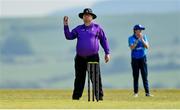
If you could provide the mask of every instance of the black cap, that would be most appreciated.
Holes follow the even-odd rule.
[[[83,12],[81,13],[79,13],[79,17],[82,19],[84,14],[88,14],[92,15],[92,16],[94,20],[97,16],[93,13],[92,9],[88,8],[85,8]]]

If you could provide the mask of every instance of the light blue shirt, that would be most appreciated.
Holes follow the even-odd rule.
[[[142,42],[142,41],[139,40],[136,47],[132,50],[131,51],[131,57],[137,59],[139,59],[143,57],[147,54],[147,50],[144,46]],[[129,46],[133,45],[138,38],[134,35],[133,35],[131,36],[130,36],[128,40]],[[144,41],[148,43],[147,37],[148,36],[144,35],[143,36]]]

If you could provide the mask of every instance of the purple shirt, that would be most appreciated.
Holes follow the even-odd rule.
[[[75,28],[70,32],[68,26],[64,26],[64,32],[66,39],[71,40],[76,39],[77,37],[77,41],[76,50],[77,54],[81,56],[89,56],[95,54],[97,54],[99,50],[99,40],[100,42],[100,43],[104,50],[105,54],[109,54],[109,47],[106,36],[105,35],[105,34],[102,29],[98,24],[92,23],[88,26],[85,26],[85,24],[81,25],[80,25]]]

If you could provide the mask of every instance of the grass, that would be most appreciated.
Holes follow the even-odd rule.
[[[174,109],[180,108],[180,90],[174,89],[166,89],[168,90],[162,89],[152,90],[152,94],[156,96],[152,97],[145,97],[144,95],[144,91],[140,89],[139,97],[135,99],[132,95],[132,90],[123,90],[107,89],[104,91],[105,93],[104,101],[98,102],[88,102],[87,99],[87,91],[85,91],[82,97],[79,101],[75,101],[71,100],[71,96],[72,92],[71,90],[19,90],[14,89],[6,90],[2,90],[1,88],[0,93],[0,108],[7,109],[15,108],[32,109],[34,108],[39,109],[44,108],[42,109],[47,109],[51,108],[55,109],[60,108],[69,108],[67,109],[76,108],[98,108],[96,109],[103,108],[114,108],[112,109],[121,108],[144,108],[142,109],[150,108],[154,109],[155,108],[162,108],[167,109],[176,108]]]

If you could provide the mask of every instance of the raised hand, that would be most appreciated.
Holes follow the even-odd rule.
[[[68,18],[69,20],[68,16],[64,16],[64,20],[63,21],[64,25],[68,25]]]

